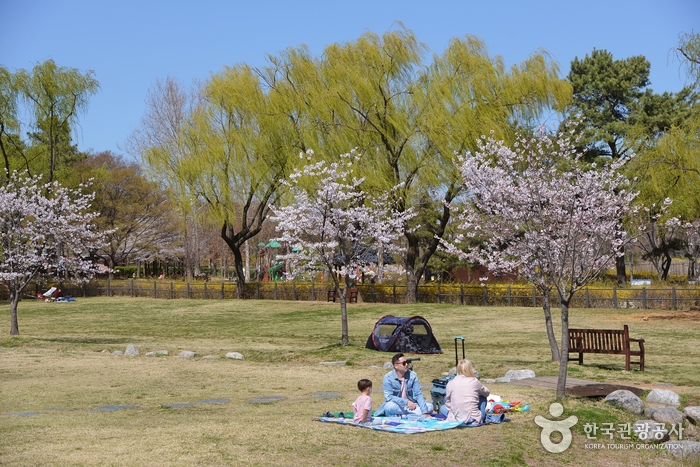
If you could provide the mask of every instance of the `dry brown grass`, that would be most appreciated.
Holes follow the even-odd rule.
[[[339,347],[339,305],[299,302],[163,300],[93,298],[69,304],[20,303],[20,338],[0,337],[0,464],[26,466],[48,465],[183,466],[258,465],[262,466],[395,465],[592,465],[679,465],[662,451],[586,449],[582,423],[575,427],[573,447],[558,456],[545,451],[539,440],[540,430],[533,420],[536,415],[546,416],[555,396],[552,391],[502,384],[489,384],[493,393],[531,404],[531,412],[513,414],[512,423],[415,435],[401,435],[311,421],[325,411],[348,411],[357,394],[356,380],[367,377],[375,382],[375,407],[384,370],[378,368],[391,356],[362,348],[373,324],[382,314],[423,315],[431,322],[445,354],[424,356],[414,365],[425,386],[454,365],[453,336],[465,335],[467,353],[485,378],[496,378],[512,368],[531,368],[539,375],[556,375],[557,365],[549,361],[541,310],[522,308],[485,308],[438,305],[399,306],[363,304],[350,306],[351,347]],[[647,371],[625,373],[621,356],[586,357],[585,366],[570,365],[570,377],[638,385],[674,384],[686,404],[698,405],[700,338],[692,322],[642,314],[639,310],[573,310],[571,321],[575,327],[617,327],[629,323],[632,336],[647,339]],[[566,416],[576,413],[580,420],[624,422],[635,418],[600,401],[569,397],[563,402]],[[245,354],[245,362],[221,358],[188,360],[174,357],[182,349],[221,357],[229,350]],[[136,344],[143,356],[125,357],[101,354],[102,349],[123,350],[130,343]],[[269,404],[249,404],[255,397],[281,395],[285,399]],[[94,410],[105,405],[136,405],[135,409],[106,412]],[[316,399],[316,391],[337,391],[339,399]],[[170,357],[143,357],[148,350],[168,349]],[[323,366],[319,361],[348,361],[347,366]],[[225,404],[201,404],[196,401],[229,398]],[[192,407],[168,408],[171,403],[194,403]],[[17,416],[18,412],[40,412],[34,416]],[[0,307],[7,318],[7,304]]]

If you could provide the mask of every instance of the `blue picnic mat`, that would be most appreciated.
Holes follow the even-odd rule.
[[[382,431],[405,434],[420,433],[445,430],[464,427],[473,427],[482,426],[486,424],[500,423],[510,420],[504,417],[495,417],[487,418],[487,423],[477,424],[467,424],[457,421],[449,421],[432,417],[420,417],[416,418],[396,417],[373,417],[371,424],[357,424],[353,422],[351,418],[322,417],[313,420],[324,422],[335,423]]]

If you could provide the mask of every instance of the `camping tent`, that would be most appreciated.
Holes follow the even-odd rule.
[[[376,322],[366,344],[366,348],[386,352],[403,352],[425,354],[442,353],[440,346],[433,334],[431,326],[426,319],[420,316],[398,317],[391,315],[385,315]]]

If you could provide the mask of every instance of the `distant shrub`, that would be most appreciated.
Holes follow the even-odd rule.
[[[123,278],[132,277],[136,274],[136,270],[137,270],[136,266],[115,266],[114,270],[116,275]]]

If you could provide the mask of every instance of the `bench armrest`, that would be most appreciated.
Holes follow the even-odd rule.
[[[642,356],[642,360],[645,352],[644,344],[645,340],[643,339],[634,339],[630,338],[629,341],[632,342],[637,342],[639,346],[639,351]],[[643,365],[641,368],[643,372]]]

